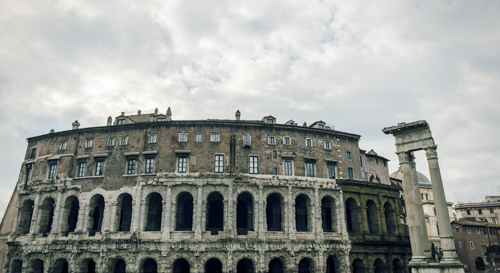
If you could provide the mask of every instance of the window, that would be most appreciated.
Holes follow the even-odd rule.
[[[273,175],[278,175],[278,168],[274,167],[273,170]]]
[[[250,156],[249,165],[249,173],[252,174],[258,174],[258,157],[256,156]]]
[[[157,141],[157,134],[150,134],[148,137],[148,143],[156,143]]]
[[[111,138],[108,138],[107,146],[114,146],[115,144],[115,138],[113,137],[109,137]]]
[[[458,243],[459,248],[462,248],[462,242],[460,240]]]
[[[117,121],[117,125],[124,125],[125,123],[125,119],[118,119]]]
[[[434,215],[438,215],[436,213],[436,208],[434,207],[433,209]]]
[[[177,169],[178,173],[186,173],[187,171],[187,159],[188,159],[186,155],[183,155],[178,157],[178,167]]]
[[[480,232],[479,228],[476,228],[476,233],[479,234],[480,234]]]
[[[308,138],[305,140],[305,145],[308,147],[312,147],[312,140]]]
[[[494,212],[492,207],[491,209],[490,207],[489,212],[492,213]],[[35,150],[36,150],[36,149],[35,148]]]
[[[67,142],[65,141],[63,142],[61,142],[60,149],[61,150],[65,150],[67,146]]]
[[[157,118],[157,120],[155,121],[160,122],[165,122],[166,120],[166,118]]]
[[[285,161],[284,164],[284,174],[288,176],[289,176],[293,175],[292,168],[292,161]]]
[[[348,168],[348,178],[352,180],[353,178],[354,180],[353,173],[353,169],[352,168]]]
[[[380,163],[378,162],[378,158],[376,158],[376,164]]]
[[[456,230],[456,234],[460,234],[459,228],[457,226]]]
[[[244,135],[243,138],[243,145],[246,146],[250,146],[251,144],[251,136],[249,135]]]
[[[128,137],[126,136],[122,137],[121,137],[120,141],[120,145],[127,145],[128,143]]]
[[[478,209],[478,214],[482,215],[480,214],[482,214],[482,209]]]
[[[290,137],[286,136],[284,137],[283,138],[283,144],[286,145],[290,145],[291,144],[290,139]]]
[[[470,210],[467,210],[467,215],[471,215],[471,214]]]
[[[363,167],[363,161],[361,155],[360,158],[360,166]]]
[[[267,119],[267,124],[273,124],[273,119]]]
[[[93,143],[93,139],[89,138],[91,139],[86,139],[86,148],[91,148]]]
[[[324,149],[329,150],[331,149],[330,141],[324,141]]]
[[[474,249],[474,246],[473,241],[470,241],[470,248],[473,249]]]
[[[153,158],[146,158],[145,169],[145,173],[148,174],[154,173],[154,163],[155,159]]]
[[[78,177],[83,177],[85,176],[86,162],[80,162],[79,164],[78,173]]]
[[[212,132],[211,135],[211,141],[214,142],[220,142],[220,133],[218,132]]]
[[[313,162],[306,162],[306,173],[308,177],[314,177],[314,171],[315,163]]]
[[[36,156],[37,148],[33,148],[31,151],[30,156],[29,154],[29,159],[33,159],[37,157]]]
[[[27,164],[26,167],[25,185],[30,181],[32,172],[32,164]]]
[[[136,170],[136,160],[135,158],[133,159],[128,159],[127,164],[127,174],[135,174]]]
[[[333,179],[335,179],[335,170],[336,164],[332,162],[327,162],[328,176],[328,178]]]
[[[324,129],[324,125],[322,124],[318,124],[318,128],[320,129]]]
[[[55,178],[57,166],[57,163],[55,162],[51,162],[53,163],[49,163],[49,169],[48,178],[50,179]]]
[[[347,160],[352,160],[351,156],[351,152],[349,151],[347,151],[346,154]]]
[[[273,158],[277,158],[277,151],[275,150],[273,150],[272,155],[273,153]]]
[[[467,233],[470,234],[471,234],[471,230],[470,227],[467,227]]]
[[[188,134],[186,133],[179,133],[179,142],[187,142],[187,138]]]
[[[273,136],[269,136],[268,139],[268,144],[273,145],[275,145],[276,144],[275,139],[275,137]]]
[[[202,142],[203,140],[203,136],[201,132],[197,132],[199,133],[195,133],[195,137],[194,141],[197,142]]]
[[[95,162],[96,166],[95,175],[98,176],[102,176],[103,174],[104,160],[98,160]]]
[[[218,173],[223,173],[224,169],[224,155],[215,155],[215,172]]]

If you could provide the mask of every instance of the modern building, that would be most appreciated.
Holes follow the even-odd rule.
[[[458,220],[479,221],[485,221],[491,223],[500,224],[500,196],[486,196],[485,201],[481,202],[461,203],[453,205],[457,216]]]
[[[84,128],[76,121],[72,129],[28,138],[28,146],[17,184],[0,229],[1,235],[0,261],[5,272],[171,272],[176,273],[195,272],[367,272],[407,272],[407,263],[411,256],[408,235],[400,219],[403,212],[399,186],[390,184],[386,159],[371,151],[366,153],[359,148],[359,135],[334,130],[320,120],[309,126],[298,126],[293,120],[280,125],[272,115],[259,120],[241,120],[239,110],[233,120],[173,120],[170,107],[166,114],[158,113],[124,115],[108,119],[107,126]]]

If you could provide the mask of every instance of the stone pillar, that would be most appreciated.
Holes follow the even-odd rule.
[[[403,172],[403,188],[405,199],[407,215],[407,220],[412,253],[412,262],[422,261],[428,258],[425,253],[426,246],[429,244],[426,230],[425,221],[419,188],[418,187],[418,182],[412,174],[411,160],[412,156],[409,152],[399,152],[398,155],[400,165]]]
[[[38,226],[38,215],[40,204],[39,206],[40,198],[40,193],[37,193],[35,197],[35,199],[33,207],[32,218],[31,220],[29,234],[31,234],[36,233],[36,229]]]
[[[425,215],[423,211],[422,199],[420,191],[418,184],[418,174],[417,176],[415,157],[414,158],[413,153],[409,152],[410,158],[410,164],[412,180],[414,184],[416,189],[417,189],[418,201],[420,205],[418,207],[418,211],[417,211],[419,219],[422,219],[423,226],[422,229],[423,235],[425,239],[424,240],[420,240],[423,244],[425,256],[428,258],[432,257],[431,256],[431,245],[429,241],[429,236],[427,230],[427,225]]]
[[[229,185],[228,190],[229,196],[228,194],[227,203],[227,226],[226,224],[227,230],[227,235],[232,238],[234,238],[236,233],[238,232],[234,232],[234,228],[236,228],[236,214],[233,219],[233,215],[233,207],[234,203],[233,198],[233,188],[232,181]]]
[[[140,231],[139,225],[140,223],[141,213],[142,187],[137,185],[135,199],[135,203],[133,209],[132,226],[131,230],[132,232],[136,231]]]
[[[168,240],[170,236],[170,232],[172,229],[171,218],[172,218],[171,214],[172,210],[172,203],[174,203],[174,209],[175,207],[175,202],[176,201],[172,202],[172,187],[168,185],[167,189],[166,204],[166,208],[164,216],[165,219],[163,228],[162,232],[162,236],[164,240]]]
[[[447,205],[438,162],[437,152],[436,150],[437,146],[433,146],[425,149],[428,162],[429,169],[434,198],[435,205],[440,236],[441,246],[443,253],[443,261],[451,261],[449,260],[457,261],[458,257],[456,252]]]
[[[111,204],[111,213],[110,222],[108,227],[108,231],[113,232],[117,231],[118,230],[117,226],[118,228],[119,223],[116,223],[117,219],[117,201],[110,202]]]
[[[103,221],[101,229],[101,232],[109,232],[111,229],[112,231],[111,227],[113,224],[114,217],[113,213],[116,206],[116,202],[114,201],[105,201],[105,205],[103,213]]]
[[[59,234],[61,230],[61,225],[60,220],[62,215],[62,211],[64,211],[62,203],[62,190],[58,189],[58,193],[57,197],[56,204],[54,211],[54,217],[51,229],[51,233],[53,231],[54,233]]]
[[[264,239],[265,237],[265,230],[264,226],[266,221],[264,212],[266,209],[263,194],[263,187],[261,183],[259,186],[258,201],[257,210],[257,217],[255,222],[257,223],[258,227],[258,235],[259,239]]]
[[[202,227],[201,228],[202,216],[202,212],[203,214],[202,207],[203,200],[202,195],[202,186],[200,185],[198,185],[197,197],[196,208],[195,228],[195,239],[201,239]]]
[[[284,217],[285,225],[285,232],[288,232],[289,236],[289,239],[293,239],[292,240],[296,239],[295,215],[295,200],[293,199],[292,192],[292,188],[290,185],[288,188],[287,198],[285,213]]]

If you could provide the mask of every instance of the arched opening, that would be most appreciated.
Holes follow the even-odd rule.
[[[22,205],[20,209],[20,215],[18,227],[18,232],[21,234],[28,234],[30,230],[33,212],[33,208],[34,204],[33,200],[25,200]]]
[[[374,272],[377,273],[386,273],[387,271],[385,264],[382,259],[378,258],[375,260],[374,267]]]
[[[213,192],[209,194],[207,199],[206,220],[206,230],[211,231],[213,235],[219,234],[217,232],[223,230],[224,208],[222,195],[218,192]]]
[[[352,264],[353,273],[365,273],[365,267],[364,262],[360,259],[358,258],[354,260]]]
[[[173,269],[173,273],[190,273],[190,266],[188,261],[184,259],[177,259],[174,263]]]
[[[142,267],[142,273],[157,273],[158,271],[158,267],[156,261],[153,259],[149,258],[145,260]]]
[[[268,231],[281,231],[283,230],[282,221],[282,199],[281,195],[277,193],[272,193],[274,194],[270,194],[267,198],[266,213],[267,227]]]
[[[36,259],[32,261],[31,266],[31,272],[34,273],[44,273],[44,263],[43,261],[39,259]]]
[[[90,236],[94,236],[96,232],[101,232],[103,216],[104,209],[105,205],[103,196],[99,194],[97,194],[92,197],[90,201],[89,208],[89,213],[88,226],[89,234]]]
[[[39,228],[38,232],[42,234],[43,234],[44,237],[51,232],[53,220],[54,211],[54,207],[55,203],[53,198],[49,197],[43,201],[41,206],[39,208]]]
[[[54,263],[53,268],[51,272],[56,273],[67,273],[69,272],[68,263],[65,259],[59,259]]]
[[[337,266],[335,262],[335,257],[333,256],[329,256],[326,263],[326,273],[333,273],[340,272],[337,268]]]
[[[22,267],[23,265],[22,260],[18,259],[17,259],[13,260],[13,261],[11,265],[11,272],[22,272]]]
[[[205,273],[222,273],[222,264],[218,259],[214,258],[208,260],[205,265]]]
[[[252,261],[248,259],[243,259],[239,261],[237,265],[237,273],[253,273],[254,271],[254,266]]]
[[[237,217],[236,221],[237,229],[237,235],[246,235],[248,232],[253,230],[253,199],[251,194],[247,192],[239,194],[237,201]]]
[[[377,234],[381,231],[379,229],[378,216],[377,211],[378,213],[377,207],[374,201],[372,200],[368,200],[366,204],[366,209],[367,219],[368,223],[369,233],[373,234]]]
[[[71,196],[66,199],[65,204],[63,210],[63,215],[61,223],[62,223],[61,229],[62,235],[66,235],[71,232],[74,232],[76,228],[78,219],[79,208],[79,203],[78,198],[74,196]]]
[[[302,194],[298,196],[297,195],[295,202],[295,214],[296,230],[300,232],[301,231],[311,231],[310,207],[310,203],[309,199],[306,195]]]
[[[146,203],[147,219],[145,229],[145,231],[161,231],[162,211],[162,196],[158,193],[154,192],[149,194],[146,198]]]
[[[396,225],[395,222],[395,215],[394,210],[392,206],[389,202],[386,202],[384,205],[384,212],[386,228],[388,234],[394,234],[395,232]]]
[[[360,233],[360,226],[359,209],[357,203],[353,198],[350,198],[346,200],[346,216],[347,228],[349,233]]]
[[[119,196],[117,200],[117,208],[116,212],[117,220],[116,224],[117,226],[117,231],[123,231],[127,232],[130,231],[131,222],[132,214],[132,197],[129,193],[124,193]]]
[[[284,273],[284,268],[283,264],[281,260],[277,258],[275,258],[271,260],[269,264],[269,273]]]
[[[404,273],[404,267],[400,260],[396,258],[393,261],[393,273]]]
[[[187,192],[183,192],[178,195],[177,201],[176,216],[176,230],[181,231],[191,231],[193,222],[193,198],[191,194]]]
[[[477,270],[480,271],[484,271],[486,268],[486,266],[482,257],[477,257],[475,261],[475,265]]]
[[[322,224],[323,232],[335,232],[337,231],[336,220],[336,213],[334,199],[331,197],[327,196],[322,199],[321,205],[322,203],[321,211],[322,209]]]
[[[305,258],[304,258],[299,262],[299,266],[298,271],[300,273],[313,273],[311,264],[309,260]]]
[[[85,259],[80,265],[80,271],[78,272],[87,273],[96,273],[96,263],[91,259]]]
[[[119,259],[117,260],[115,260],[113,265],[112,268],[111,272],[116,273],[125,273],[126,271],[126,265],[124,261],[125,260]]]

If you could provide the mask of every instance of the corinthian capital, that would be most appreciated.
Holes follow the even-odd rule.
[[[409,152],[401,152],[397,153],[397,154],[399,161],[400,164],[405,164],[406,162],[406,164],[410,163],[410,157],[411,157]]]
[[[437,153],[437,146],[432,146],[434,147],[425,148],[425,152],[426,152],[427,159],[436,159],[438,158]]]

